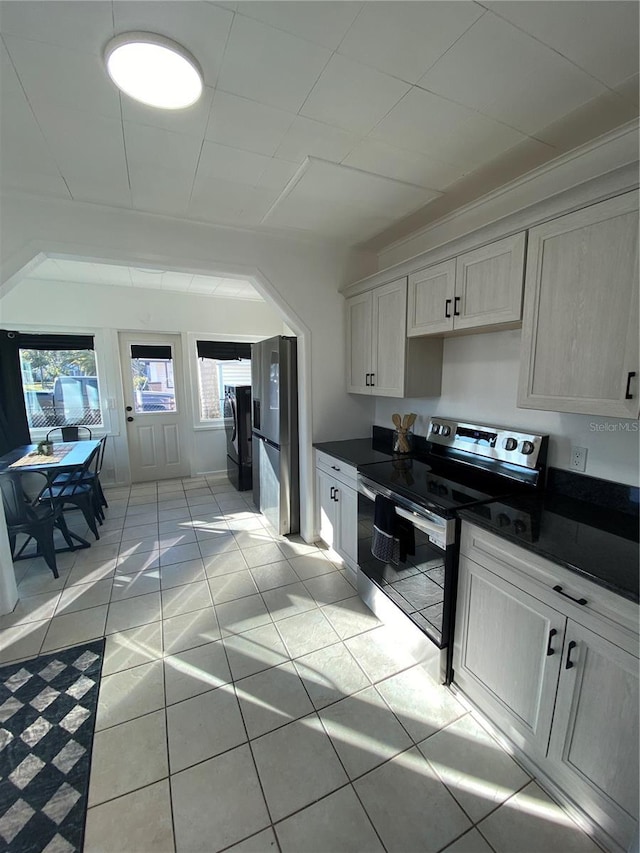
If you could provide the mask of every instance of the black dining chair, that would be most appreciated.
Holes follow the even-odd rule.
[[[96,522],[96,514],[94,498],[94,488],[90,476],[101,449],[100,443],[94,450],[83,465],[76,470],[68,473],[66,479],[60,481],[58,477],[52,482],[50,489],[50,500],[63,511],[66,506],[74,506],[80,509],[96,540],[100,539]]]
[[[68,426],[60,426],[52,428],[48,433],[46,437],[47,441],[51,440],[51,435],[60,429],[61,435],[61,440],[64,442],[72,442],[80,440],[80,432],[83,430],[82,439],[92,440],[92,432],[89,427],[82,425],[70,425]]]
[[[95,472],[95,488],[101,509],[104,508],[108,508],[108,503],[100,482],[99,476],[101,472],[105,454],[107,441],[107,436],[105,435],[100,440],[100,451],[98,458],[97,466]],[[104,519],[104,511],[102,514]]]
[[[83,482],[91,486],[93,499],[94,513],[100,524],[105,520],[104,508],[108,508],[108,503],[104,494],[100,481],[99,476],[101,472],[106,446],[107,436],[103,436],[100,440],[98,452],[91,457],[92,461],[90,467],[85,473],[80,475],[79,472],[71,473],[62,473],[56,476],[54,481],[54,485],[68,484],[71,480],[75,480],[81,475]]]
[[[29,497],[27,488],[25,489],[23,479],[26,475],[20,472],[7,471],[0,474],[0,489],[7,526],[11,555],[13,560],[18,560],[31,540],[35,540],[37,547],[37,554],[42,556],[55,577],[59,577],[57,566],[54,536],[55,529],[59,529],[69,547],[74,547],[64,517],[61,506],[52,499],[50,482],[45,473],[29,471],[28,476],[32,483],[42,476],[44,482],[39,489],[35,489],[35,497]],[[24,533],[26,539],[16,553],[17,537]]]

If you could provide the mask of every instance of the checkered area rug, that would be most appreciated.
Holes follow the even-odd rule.
[[[82,849],[86,812],[91,753],[104,644],[101,640],[0,668],[0,850],[9,850],[14,853],[71,853]]]

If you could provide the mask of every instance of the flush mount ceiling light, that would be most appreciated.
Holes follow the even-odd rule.
[[[203,79],[199,65],[192,55],[180,45],[168,38],[157,34],[142,32],[129,32],[113,38],[105,47],[104,58],[108,74],[117,87],[131,97],[145,104],[162,109],[182,109],[192,105],[200,98],[203,87]]]

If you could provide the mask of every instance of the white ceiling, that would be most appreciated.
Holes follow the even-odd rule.
[[[263,301],[262,297],[246,279],[208,276],[148,268],[138,268],[112,264],[98,263],[69,259],[59,259],[47,258],[30,272],[28,278],[40,282],[76,282],[85,285],[107,285],[107,286],[150,289],[211,296],[219,298]]]
[[[638,112],[628,93],[630,79],[638,74],[638,3],[577,0],[546,2],[470,2],[459,0],[408,2],[205,2],[6,0],[0,3],[0,176],[4,187],[224,224],[305,231],[351,243],[367,239],[445,194],[450,186],[525,142],[540,162],[558,155],[554,135],[544,130],[592,100],[606,96],[620,124]],[[100,57],[105,44],[115,34],[128,30],[148,30],[172,37],[189,49],[202,65],[206,86],[202,101],[185,111],[167,112],[147,108],[120,94],[108,79]]]

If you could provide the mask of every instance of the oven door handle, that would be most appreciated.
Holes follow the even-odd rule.
[[[398,516],[411,522],[415,527],[428,535],[433,535],[446,540],[446,527],[441,525],[434,524],[426,519],[419,517],[417,514],[407,511],[396,505],[394,510]]]
[[[452,544],[453,540],[453,533],[450,532],[448,523],[438,524],[431,522],[426,518],[417,514],[404,509],[396,504],[394,504],[397,515],[410,521],[415,527],[428,535],[434,535],[445,541],[446,545]],[[360,481],[358,485],[358,491],[367,498],[375,502],[377,494]]]
[[[375,502],[376,494],[364,485],[365,484],[360,483],[358,487],[359,492],[369,499]]]

